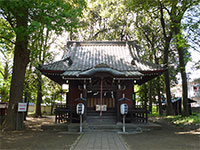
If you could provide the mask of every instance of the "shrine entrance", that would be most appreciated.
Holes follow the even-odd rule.
[[[100,92],[93,92],[88,94],[87,103],[87,109],[88,113],[90,113],[92,115],[91,113],[95,113],[96,115],[101,113],[100,111],[102,111],[102,115],[103,117],[106,113],[106,115],[109,115],[109,113],[115,113],[116,111],[116,103],[114,98],[111,92],[103,92],[102,100],[101,101]]]
[[[89,123],[93,122],[92,123],[115,123],[116,121],[117,115],[116,110],[117,112],[117,102],[115,97],[116,93],[116,85],[111,81],[114,80],[110,77],[105,77],[105,73],[104,75],[104,78],[100,77],[93,78],[89,84],[87,86],[87,122]]]

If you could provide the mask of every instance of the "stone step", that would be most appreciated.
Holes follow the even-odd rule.
[[[110,124],[104,125],[106,124],[102,125],[98,124],[100,125],[95,124],[97,125],[91,124],[93,125],[89,124],[83,124],[83,132],[98,131],[120,131],[120,127],[116,126],[116,124]],[[69,125],[68,127],[68,131],[73,132],[79,132],[80,128],[80,125],[78,124],[72,124],[74,125]]]
[[[61,124],[62,123],[58,124],[45,124],[41,125],[41,129],[45,130],[58,131],[67,131],[68,129],[68,125],[63,123]]]
[[[116,119],[116,116],[87,116],[87,119]]]
[[[83,132],[100,131],[105,131],[122,132],[122,123],[103,124],[91,124],[84,122],[83,125]],[[42,129],[47,130],[65,131],[72,132],[79,132],[80,130],[80,125],[79,123],[75,123],[67,124],[63,123],[65,124],[46,124],[41,126]],[[126,126],[126,132],[135,132],[149,130],[156,130],[161,129],[161,126],[159,124],[151,123],[143,123],[137,124],[131,123],[127,123]]]
[[[106,131],[111,132],[122,132],[122,127],[123,127],[121,123],[117,124],[116,123],[114,124],[90,124],[86,123],[88,124],[83,124],[82,129],[83,127],[83,132],[91,132],[95,131],[108,132]],[[80,124],[73,124],[75,123],[71,124],[68,127],[68,131],[73,132],[79,132],[80,130]],[[130,126],[126,125],[126,131],[129,132],[137,131],[141,131],[141,128],[137,126]]]
[[[113,112],[104,112],[103,111],[102,116],[116,116],[116,113],[115,112],[111,113]],[[87,112],[87,116],[100,116],[100,112]]]
[[[115,124],[116,122],[116,117],[114,116],[87,116],[87,123],[90,124]]]

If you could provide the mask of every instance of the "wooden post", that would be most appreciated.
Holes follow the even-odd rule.
[[[69,82],[69,91],[67,97],[68,95],[68,100],[67,98],[68,102],[69,113],[68,117],[69,115],[69,122],[72,123],[72,108],[70,96],[71,88],[71,84],[73,83]]]
[[[69,92],[66,92],[66,108],[68,106],[69,102]]]
[[[84,103],[85,107],[85,111],[83,116],[83,120],[86,120],[87,119],[87,93],[86,84],[84,84],[83,94],[83,98],[85,98],[86,100]]]
[[[123,115],[123,132],[125,132],[125,115]]]
[[[131,105],[130,111],[131,109],[130,114],[131,112],[131,123],[133,120],[133,111],[135,108],[136,98],[135,100],[136,97],[135,96],[134,87],[134,83],[132,86],[132,92]]]
[[[82,115],[80,113],[80,132],[82,132]]]
[[[121,121],[120,108],[120,102],[118,101],[120,97],[120,91],[118,88],[116,91],[115,101],[116,101],[117,115],[117,122],[120,122]]]
[[[100,116],[102,116],[102,93],[103,83],[103,79],[101,77],[101,83],[100,87],[101,85],[100,90]]]

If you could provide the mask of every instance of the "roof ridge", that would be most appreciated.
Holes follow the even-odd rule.
[[[67,44],[68,46],[73,44],[76,43],[77,45],[86,46],[90,45],[94,46],[95,45],[122,45],[126,46],[127,43],[130,44],[135,41],[67,41]]]

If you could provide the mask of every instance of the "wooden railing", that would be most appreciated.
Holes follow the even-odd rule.
[[[68,105],[58,104],[60,105],[56,105],[56,107],[54,111],[55,115],[55,123],[59,123],[70,122],[73,118],[75,114],[76,116],[75,110],[75,106]]]
[[[76,109],[75,106],[71,105],[56,105],[55,112],[54,110],[55,116],[55,121],[56,123],[73,122],[78,122],[79,117],[78,116],[76,113]],[[129,121],[132,122],[134,121],[146,123],[148,122],[148,115],[149,111],[145,107],[141,105],[138,105],[133,108],[134,109],[129,109],[127,119],[131,120]]]
[[[141,105],[136,105],[135,108],[131,109],[129,109],[129,112],[130,118],[132,121],[143,122],[147,123],[148,121],[148,115],[149,111],[146,109],[147,108]]]

